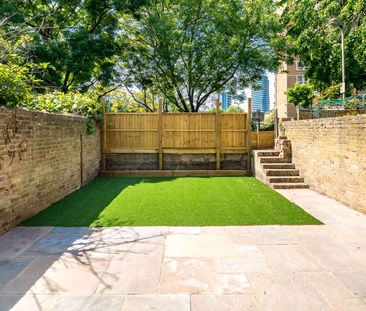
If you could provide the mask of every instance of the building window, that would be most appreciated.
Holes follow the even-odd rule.
[[[307,69],[307,68],[304,63],[300,61],[297,61],[295,62],[296,66],[296,71],[306,71]]]
[[[307,83],[306,79],[304,75],[297,75],[296,78],[296,83],[299,84],[305,84]]]

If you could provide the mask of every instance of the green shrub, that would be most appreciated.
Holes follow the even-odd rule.
[[[0,63],[0,106],[11,107],[15,107],[22,103],[26,102],[31,98],[32,94],[32,90],[27,82],[29,79],[29,74],[28,70],[24,67],[16,65],[8,65]]]
[[[75,93],[69,93],[65,94],[60,92],[54,92],[52,93],[42,94],[38,94],[33,97],[26,105],[27,109],[42,111],[58,113],[73,113],[88,116],[93,116],[98,115],[101,111],[101,107],[94,96],[91,96],[87,94]]]
[[[297,85],[293,88],[289,89],[287,92],[288,97],[288,101],[296,106],[300,106],[303,108],[307,108],[311,107],[313,102],[314,96],[314,92],[312,88],[312,87],[307,84],[304,85],[300,84],[295,84]]]
[[[56,113],[72,113],[81,115],[86,116],[89,118],[87,125],[87,131],[90,135],[95,132],[95,121],[100,124],[102,121],[102,108],[95,95],[76,93],[69,93],[65,94],[60,92],[53,92],[55,93],[40,94],[36,95],[28,102],[24,105],[27,109],[41,111]]]
[[[241,107],[234,105],[232,105],[228,107],[227,112],[244,112],[244,111]]]
[[[266,114],[263,121],[261,125],[261,130],[264,131],[273,131],[274,129],[274,120],[275,114],[273,109],[272,111]]]

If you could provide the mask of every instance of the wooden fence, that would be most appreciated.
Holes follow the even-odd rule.
[[[216,158],[216,170],[220,172],[223,154],[246,154],[247,168],[250,168],[250,152],[254,138],[256,148],[258,143],[267,143],[267,136],[251,136],[251,101],[249,101],[249,113],[221,113],[218,108],[216,113],[162,113],[161,108],[155,113],[105,113],[102,144],[102,162],[103,170],[106,170],[106,154],[145,154],[154,153],[158,154],[159,170],[163,170],[164,164],[164,154],[214,154]]]
[[[254,149],[273,149],[274,147],[275,133],[274,131],[261,131],[257,132],[251,132],[251,148]]]

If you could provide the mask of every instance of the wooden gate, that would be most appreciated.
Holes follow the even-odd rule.
[[[235,170],[222,170],[221,165],[223,154],[246,154],[246,168],[250,168],[251,132],[251,103],[249,99],[249,113],[236,113],[220,112],[217,108],[215,113],[163,113],[160,106],[158,113],[115,113],[105,112],[104,117],[102,148],[102,171],[103,175],[152,176],[168,176],[201,175],[205,176],[238,175],[247,175],[251,169]],[[158,169],[146,171],[129,170],[123,171],[111,171],[106,169],[106,158],[108,154],[150,154],[153,153],[158,154]],[[164,170],[164,154],[216,154],[216,169],[199,171],[187,170],[182,171],[172,170]],[[216,107],[219,108],[219,102]]]

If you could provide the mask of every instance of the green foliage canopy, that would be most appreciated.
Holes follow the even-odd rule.
[[[312,104],[314,97],[314,92],[311,86],[307,84],[303,85],[304,84],[296,84],[294,88],[289,89],[287,92],[288,97],[288,101],[296,106],[300,106],[303,108],[308,108],[313,105]]]
[[[343,22],[345,34],[346,68],[346,80],[348,88],[348,93],[354,86],[358,89],[364,89],[366,85],[366,0],[319,0],[283,0],[278,2],[279,7],[283,10],[281,21],[283,29],[282,37],[279,41],[282,47],[282,51],[291,57],[299,57],[308,66],[307,76],[316,88],[320,91],[330,86],[338,84],[341,79],[341,48],[340,29],[329,25],[329,20],[335,17],[340,18]]]
[[[139,85],[142,89],[154,85],[179,111],[194,112],[198,111],[209,97],[214,93],[229,85],[233,88],[239,89],[248,86],[254,81],[259,79],[266,69],[274,69],[277,64],[276,54],[271,45],[272,40],[277,30],[277,17],[275,13],[273,1],[265,0],[246,1],[236,0],[153,0],[148,7],[141,10],[139,20],[128,20],[126,28],[126,39],[130,48],[125,55],[124,69],[128,72],[129,83]]]
[[[27,84],[28,74],[27,69],[23,67],[15,65],[8,66],[0,63],[0,106],[13,107],[17,106],[21,102],[25,101],[31,97],[32,91],[31,87]]]
[[[47,63],[51,65],[41,76],[44,88],[56,90],[66,93],[70,90],[85,92],[92,86],[99,82],[102,86],[107,86],[116,73],[115,65],[118,60],[118,55],[123,47],[119,34],[123,31],[120,27],[123,14],[130,13],[134,14],[137,8],[144,4],[145,0],[59,0],[55,1],[27,0],[5,0],[0,3],[0,19],[7,20],[5,25],[6,33],[10,36],[15,33],[22,33],[26,32],[32,35],[33,43],[28,53],[30,58],[37,63]]]

